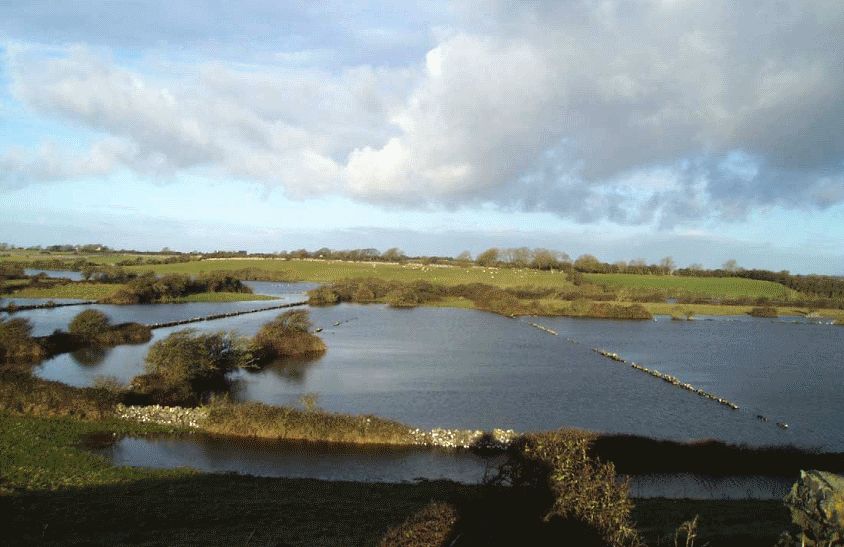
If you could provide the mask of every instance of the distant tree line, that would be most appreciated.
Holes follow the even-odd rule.
[[[188,256],[193,255],[200,255],[199,251],[184,252],[171,250],[170,248],[165,247],[158,251],[143,251],[128,249],[115,249],[103,244],[98,243],[82,244],[59,244],[43,246],[42,245],[26,246],[16,246],[12,244],[0,242],[0,252],[16,250],[22,250],[47,254],[55,253],[70,254],[121,254],[144,255],[184,255]]]

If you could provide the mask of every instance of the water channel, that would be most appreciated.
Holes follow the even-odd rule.
[[[447,480],[476,485],[503,460],[502,456],[483,456],[464,450],[449,450],[433,448],[406,448],[379,446],[363,446],[292,442],[236,441],[199,435],[183,438],[124,438],[105,448],[98,448],[96,452],[109,458],[115,465],[166,468],[188,467],[202,471],[218,473],[231,472],[256,476],[371,482],[411,482],[419,480]],[[686,473],[637,475],[629,477],[631,496],[641,498],[742,499],[781,499],[797,477],[739,476],[718,477]]]

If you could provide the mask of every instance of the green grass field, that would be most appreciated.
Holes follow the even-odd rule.
[[[97,300],[111,296],[123,286],[116,284],[94,283],[68,283],[66,284],[58,284],[52,287],[34,288],[24,288],[8,295],[9,297],[32,298],[68,298],[90,300]]]
[[[531,285],[546,287],[565,287],[570,285],[563,273],[555,273],[526,269],[506,269],[446,266],[425,266],[418,264],[369,263],[337,261],[252,259],[224,259],[146,266],[134,266],[129,269],[140,271],[154,271],[158,273],[181,273],[196,275],[203,272],[220,271],[233,271],[247,268],[275,272],[286,272],[291,280],[323,282],[329,282],[347,278],[375,277],[386,280],[407,281],[423,280],[448,285],[467,283],[485,283],[503,287],[510,287]]]
[[[106,431],[110,433],[142,435],[152,433],[166,433],[173,429],[154,425],[147,425],[115,419],[98,422],[83,421],[71,418],[50,418],[15,415],[0,410],[0,485],[3,489],[48,490],[69,487],[85,487],[150,477],[167,477],[184,476],[189,473],[185,471],[150,471],[133,468],[112,466],[105,458],[80,449],[79,444],[83,435]]]
[[[775,299],[786,299],[799,295],[796,291],[777,283],[740,278],[689,277],[681,276],[653,275],[621,274],[585,274],[584,276],[589,282],[606,286],[612,289],[663,289],[680,293],[697,294],[702,296],[731,298],[736,297],[765,297]]]

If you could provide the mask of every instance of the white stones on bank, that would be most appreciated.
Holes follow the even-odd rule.
[[[436,428],[429,431],[416,428],[409,431],[415,445],[432,446],[446,448],[476,448],[502,450],[508,447],[519,435],[513,430],[494,429],[490,432],[478,430],[467,430]]]
[[[150,423],[197,429],[202,427],[208,418],[208,410],[202,407],[194,408],[162,406],[158,405],[144,406],[127,406],[119,404],[115,408],[117,417],[142,423]]]
[[[493,429],[490,433],[485,431],[436,428],[431,430],[424,430],[416,428],[409,430],[412,445],[448,448],[474,448],[500,450],[507,448],[519,435],[513,430]],[[144,423],[151,423],[185,428],[200,429],[206,424],[209,414],[208,409],[203,407],[191,408],[154,405],[148,406],[127,406],[119,403],[115,408],[116,414],[119,418]]]

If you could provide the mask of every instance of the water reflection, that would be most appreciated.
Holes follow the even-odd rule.
[[[305,381],[307,372],[314,364],[320,360],[321,356],[313,356],[309,357],[291,357],[278,359],[263,367],[263,371],[268,372],[288,382],[295,384],[301,384]]]
[[[243,281],[244,284],[253,290],[253,293],[263,295],[272,296],[283,299],[298,300],[303,300],[307,299],[307,291],[311,290],[319,286],[319,283],[301,282],[278,282],[256,281]]]
[[[82,366],[89,367],[98,366],[104,361],[111,351],[111,348],[99,346],[89,346],[71,352],[70,355],[74,362]]]

